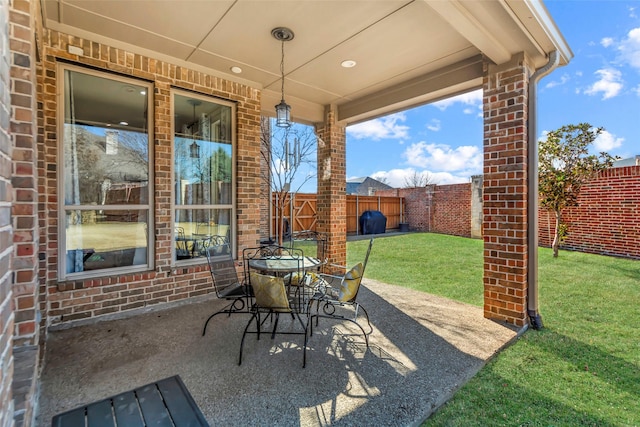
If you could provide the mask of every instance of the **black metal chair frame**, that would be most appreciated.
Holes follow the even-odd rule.
[[[259,340],[265,322],[270,319],[272,324],[271,339],[274,339],[276,334],[289,335],[304,335],[303,352],[303,369],[306,365],[306,352],[308,337],[309,313],[309,305],[305,298],[304,289],[300,289],[302,285],[298,286],[292,283],[291,279],[295,273],[301,278],[304,274],[303,264],[304,255],[302,250],[273,245],[267,245],[255,248],[248,248],[243,250],[243,263],[248,283],[251,287],[251,271],[256,269],[252,266],[252,261],[292,260],[297,265],[288,272],[289,280],[286,284],[286,277],[283,278],[285,289],[289,298],[289,307],[277,307],[259,306],[255,300],[250,310],[252,315],[244,329],[241,341],[238,363],[241,366],[244,342],[247,334],[255,334]],[[278,323],[280,314],[291,314],[293,321],[298,321],[304,332],[278,331]],[[250,326],[255,321],[255,330],[250,330]]]
[[[223,236],[213,236],[205,251],[214,288],[218,298],[227,300],[232,302],[222,309],[210,315],[204,325],[202,335],[205,335],[207,326],[210,320],[217,315],[225,313],[229,315],[234,314],[251,314],[250,309],[252,305],[251,301],[253,294],[250,285],[244,280],[240,281],[237,272],[229,243]]]
[[[345,271],[343,275],[320,274],[321,280],[324,280],[324,285],[328,288],[323,292],[319,293],[311,300],[310,305],[316,302],[316,313],[311,315],[310,324],[310,336],[313,336],[313,319],[315,318],[317,327],[320,317],[329,319],[346,320],[356,325],[362,331],[367,347],[369,348],[368,337],[373,331],[367,311],[357,300],[357,296],[362,282],[371,250],[373,245],[374,239],[370,240],[363,264],[362,272],[358,280],[356,292],[352,298],[347,301],[340,301],[337,296],[333,296],[338,292],[331,285],[332,281],[339,281],[339,285],[341,286],[349,269],[347,266],[338,266]],[[353,307],[354,311],[353,318],[336,313],[336,306],[343,307]],[[360,309],[364,314],[370,332],[366,332],[362,325],[357,320]],[[322,306],[322,313],[319,312]]]
[[[294,232],[291,235],[290,244],[291,248],[296,248],[296,242],[315,242],[316,246],[317,258],[320,259],[324,266],[328,261],[327,250],[327,242],[328,238],[326,233],[319,232],[314,230],[304,230],[300,231]]]

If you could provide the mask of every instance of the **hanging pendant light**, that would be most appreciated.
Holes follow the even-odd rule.
[[[285,27],[278,27],[273,29],[271,33],[273,37],[280,41],[281,41],[281,61],[280,65],[281,77],[281,102],[275,106],[276,112],[276,126],[288,128],[292,125],[290,114],[291,107],[284,101],[284,43],[293,39],[295,34],[289,29]]]
[[[200,146],[197,144],[195,135],[196,119],[196,106],[200,105],[202,101],[195,100],[190,98],[187,102],[193,106],[193,121],[191,125],[192,145],[191,143],[189,147],[190,151],[190,157],[194,159],[200,159]]]

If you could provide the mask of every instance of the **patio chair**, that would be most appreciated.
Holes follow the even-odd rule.
[[[312,230],[304,230],[302,231],[298,231],[291,234],[290,247],[293,248],[298,248],[303,250],[307,256],[313,256],[318,258],[322,262],[323,266],[327,263],[328,258],[327,251],[327,242],[328,238],[326,234]]]
[[[205,251],[214,287],[217,297],[231,302],[222,309],[209,316],[204,325],[202,336],[205,335],[207,326],[210,320],[214,317],[219,314],[225,313],[229,315],[234,314],[250,314],[251,302],[253,295],[251,287],[243,280],[239,280],[229,243],[219,235],[220,239],[211,240],[215,244],[210,244]]]
[[[303,352],[303,369],[306,364],[306,356],[308,317],[308,298],[312,295],[290,280],[295,275],[304,275],[304,255],[302,251],[272,244],[255,248],[248,248],[243,251],[243,263],[245,267],[245,273],[255,297],[251,310],[252,316],[245,327],[241,341],[238,363],[241,366],[244,343],[247,334],[256,334],[258,341],[265,324],[269,319],[271,323],[271,339],[275,338],[275,334],[298,335],[304,335]],[[290,315],[294,324],[293,329],[297,323],[301,328],[297,330],[278,330],[278,324],[282,313]],[[255,329],[250,328],[255,323]]]
[[[319,287],[321,291],[315,294],[310,304],[316,303],[316,313],[311,316],[310,327],[310,337],[313,333],[313,319],[315,318],[317,327],[319,318],[324,318],[338,320],[346,320],[355,324],[362,332],[368,349],[368,335],[373,331],[367,311],[357,300],[358,293],[373,244],[374,240],[373,237],[370,242],[363,262],[358,263],[349,269],[343,266],[338,266],[344,273],[339,275],[321,273]],[[367,333],[358,320],[360,310],[364,314],[369,330]],[[335,268],[334,264],[330,265]]]

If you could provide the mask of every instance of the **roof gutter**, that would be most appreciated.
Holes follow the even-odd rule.
[[[528,103],[528,192],[527,200],[528,232],[528,266],[527,310],[531,326],[535,329],[541,329],[543,325],[542,318],[539,312],[538,303],[538,197],[538,153],[537,130],[537,85],[540,80],[558,67],[560,58],[558,50],[550,51],[548,63],[536,70],[529,80]]]

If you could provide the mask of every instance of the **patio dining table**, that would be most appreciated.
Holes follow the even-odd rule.
[[[289,257],[278,257],[253,259],[249,261],[249,266],[254,269],[258,270],[265,273],[269,273],[278,275],[287,274],[298,270],[309,271],[316,271],[325,263],[318,258],[305,256],[301,258]]]

